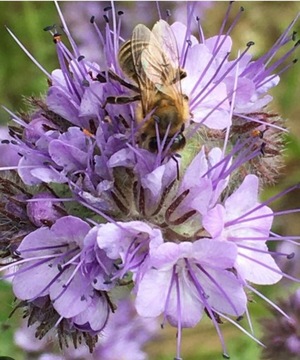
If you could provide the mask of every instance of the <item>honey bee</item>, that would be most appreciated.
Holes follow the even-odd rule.
[[[190,115],[189,112],[188,97],[181,92],[181,80],[186,76],[186,72],[180,68],[178,50],[175,37],[168,23],[163,20],[159,20],[154,26],[152,31],[141,23],[134,28],[131,39],[123,44],[119,51],[118,56],[119,64],[122,70],[137,86],[139,94],[132,98],[132,101],[140,100],[136,110],[136,121],[139,126],[138,135],[138,141],[141,146],[152,152],[156,152],[160,148],[167,149],[171,154],[183,148],[186,142],[183,132]],[[127,102],[120,100],[121,104]]]

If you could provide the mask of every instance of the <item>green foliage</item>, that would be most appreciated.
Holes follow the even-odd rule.
[[[42,30],[46,26],[58,22],[58,16],[53,2],[35,2],[27,1],[25,2],[0,2],[0,34],[1,38],[0,47],[0,76],[1,80],[0,95],[0,103],[11,110],[15,111],[25,107],[23,98],[34,94],[39,95],[45,93],[47,86],[45,76],[27,56],[12,38],[5,28],[6,25],[17,37],[34,57],[49,71],[57,67],[57,59],[55,55],[55,49],[50,35]],[[8,114],[1,109],[0,112],[0,124],[5,124],[9,119]]]
[[[20,320],[20,313],[17,313],[10,318],[9,319],[9,315],[12,311],[14,306],[14,301],[12,292],[10,284],[2,281],[0,283],[0,299],[1,303],[0,322],[0,356],[10,356],[17,360],[21,359],[21,351],[15,347],[12,340],[13,338],[14,331],[17,327]]]

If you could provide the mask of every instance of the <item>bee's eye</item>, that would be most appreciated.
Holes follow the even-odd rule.
[[[174,151],[180,150],[181,149],[185,146],[186,142],[186,140],[183,134],[181,133],[179,133],[174,140],[171,146],[171,150]]]
[[[149,141],[148,148],[149,146],[149,151],[152,152],[156,152],[158,150],[157,145],[157,139],[156,137],[152,137]]]

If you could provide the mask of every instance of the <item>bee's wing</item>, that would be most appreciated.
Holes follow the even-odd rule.
[[[160,91],[173,97],[177,95],[181,94],[180,81],[180,75],[179,56],[177,44],[174,34],[168,23],[163,20],[159,20],[154,26],[150,33],[149,46],[145,48],[141,55],[141,62],[145,72],[150,81],[154,83],[156,88]]]
[[[147,27],[142,24],[138,24],[133,30],[131,42],[131,50],[133,62],[135,68],[136,74],[139,78],[139,79],[143,81],[145,76],[145,72],[142,65],[142,54],[144,50],[148,47],[150,40],[151,36],[152,36],[151,32]]]
[[[154,83],[148,75],[148,68],[144,66],[143,60],[143,56],[144,52],[148,49],[150,43],[153,36],[152,32],[143,24],[138,24],[134,29],[132,34],[131,43],[131,50],[134,68],[136,77],[139,84],[142,96],[141,95],[143,109],[145,114],[152,109],[152,105],[155,95],[156,91]]]
[[[170,26],[167,22],[163,20],[159,20],[154,26],[152,30],[152,33],[155,37],[158,44],[159,44],[159,48],[163,56],[167,58],[175,74],[177,74],[179,67],[179,54],[176,39],[172,30]]]

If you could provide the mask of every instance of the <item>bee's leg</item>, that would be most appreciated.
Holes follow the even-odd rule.
[[[118,82],[122,85],[131,90],[135,92],[139,93],[140,91],[138,87],[130,83],[129,83],[123,79],[118,75],[111,70],[106,71],[108,72],[103,71],[103,72],[97,74],[96,78],[94,78],[92,79],[98,81],[101,83],[106,83],[107,81],[107,76],[106,76],[107,74],[109,78]]]
[[[180,80],[184,79],[187,75],[186,71],[183,69],[179,69],[179,74]]]
[[[122,85],[126,87],[131,90],[136,91],[134,92],[140,93],[140,91],[139,87],[136,86],[130,83],[129,83],[123,79],[118,75],[111,70],[108,70],[108,74],[111,79],[117,81]]]
[[[170,82],[171,85],[175,84],[179,81],[180,81],[186,77],[187,75],[186,71],[183,69],[178,69],[178,71],[175,78]]]
[[[176,156],[179,157],[181,156],[179,154],[175,154],[170,157],[175,161],[176,165],[177,175],[177,179],[179,182],[180,176],[179,163],[177,158],[176,157]]]
[[[119,96],[109,96],[107,97],[105,102],[102,106],[102,108],[105,108],[107,104],[117,104],[121,105],[130,103],[132,102],[141,100],[141,95],[139,94],[131,97]]]

